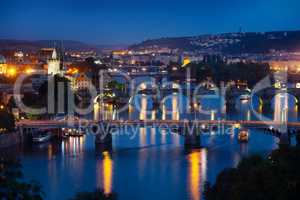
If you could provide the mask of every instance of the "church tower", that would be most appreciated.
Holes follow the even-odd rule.
[[[61,73],[60,66],[60,61],[57,54],[56,49],[54,49],[52,55],[51,59],[48,60],[48,75],[54,75],[59,74]]]

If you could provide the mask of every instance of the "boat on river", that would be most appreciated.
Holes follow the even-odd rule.
[[[243,143],[244,142],[248,142],[249,140],[249,131],[246,129],[241,129],[238,134],[238,141]]]
[[[35,143],[41,143],[46,142],[50,140],[52,136],[52,133],[50,131],[46,131],[40,130],[33,136],[32,141]]]
[[[249,101],[251,98],[252,97],[248,94],[244,94],[242,95],[241,95],[239,99],[241,100],[239,101]]]
[[[84,136],[84,130],[80,129],[70,128],[64,128],[62,129],[63,133],[63,137],[65,138],[69,136],[72,137],[80,137]]]

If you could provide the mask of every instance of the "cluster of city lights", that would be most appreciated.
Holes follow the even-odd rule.
[[[31,74],[35,72],[35,70],[33,68],[29,67],[27,67],[23,69],[22,70],[18,69],[18,67],[14,65],[4,64],[2,64],[0,72],[0,74],[2,74],[8,77],[15,77],[18,73],[22,73]]]
[[[80,73],[79,72],[78,68],[72,67],[73,68],[69,68],[66,73],[72,75]]]

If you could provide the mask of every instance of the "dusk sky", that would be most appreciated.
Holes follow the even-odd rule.
[[[188,36],[209,33],[237,32],[241,25],[244,31],[300,30],[300,14],[299,16],[300,0],[185,0],[181,1],[169,0],[153,0],[149,1],[137,0],[124,0],[120,1],[100,0],[84,0],[80,1],[72,0],[10,0],[8,1],[1,1],[0,12],[0,38],[37,40],[42,39],[62,39],[77,40],[97,44],[128,44],[142,41],[146,39],[171,36]]]

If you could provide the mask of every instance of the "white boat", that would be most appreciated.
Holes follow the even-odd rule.
[[[67,137],[69,136],[74,137],[80,137],[84,136],[85,133],[84,130],[80,129],[72,128],[67,128],[65,129],[66,128],[62,129],[63,133],[64,136]]]
[[[54,120],[61,121],[65,119],[66,115],[63,113],[59,113],[55,115]]]
[[[240,98],[241,101],[246,101],[250,100],[251,96],[248,94],[243,94],[245,95],[241,95]]]
[[[249,138],[249,131],[246,129],[241,129],[238,134],[238,141],[241,142],[248,142]]]
[[[52,133],[48,131],[49,132],[44,131],[40,131],[37,135],[32,138],[32,141],[35,143],[41,143],[46,142],[50,140],[52,136]]]

